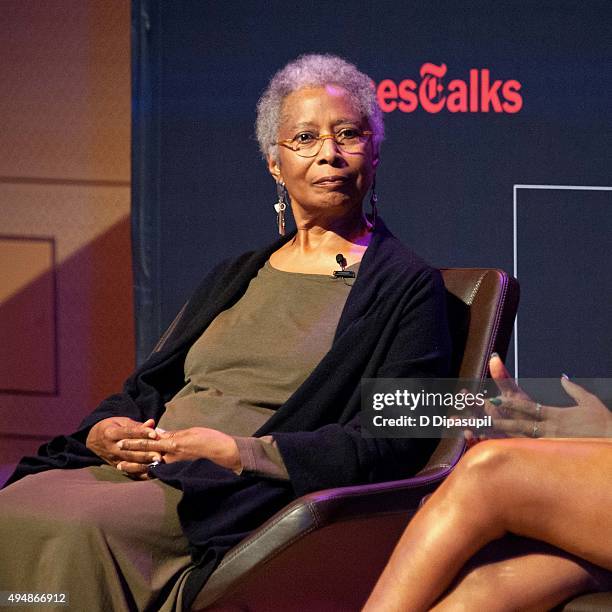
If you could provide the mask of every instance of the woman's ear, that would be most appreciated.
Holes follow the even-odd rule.
[[[380,162],[380,159],[378,151],[374,151],[372,159],[372,165],[374,169],[378,169],[377,168]]]
[[[271,154],[268,158],[268,169],[270,173],[276,182],[282,182],[282,177],[279,163]]]

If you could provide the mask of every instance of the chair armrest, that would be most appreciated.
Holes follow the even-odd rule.
[[[602,612],[612,610],[612,592],[608,591],[606,592],[592,593],[580,595],[575,597],[561,605],[555,608],[555,612]]]
[[[441,440],[439,448],[425,468],[417,475],[407,479],[371,484],[328,489],[309,494],[297,499],[267,521],[262,526],[227,553],[194,602],[193,609],[201,609],[216,603],[235,588],[242,588],[252,575],[265,571],[265,566],[271,563],[282,566],[282,571],[292,575],[291,562],[299,562],[302,572],[305,561],[313,556],[299,552],[316,546],[319,559],[326,556],[325,546],[335,547],[346,538],[354,538],[353,526],[356,522],[368,524],[383,537],[390,539],[380,560],[383,565],[388,553],[387,547],[392,547],[410,518],[418,508],[423,497],[433,492],[449,473],[460,457],[464,446],[462,440]],[[371,574],[373,580],[382,568],[371,562]],[[334,530],[321,540],[321,533],[332,525]],[[309,543],[309,539],[316,541],[316,545]],[[283,580],[276,574],[278,581]]]

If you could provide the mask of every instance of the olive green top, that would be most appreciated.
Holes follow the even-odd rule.
[[[330,348],[341,313],[354,279],[334,279],[331,272],[339,266],[330,266],[330,275],[293,273],[275,269],[267,261],[238,302],[218,315],[188,352],[185,363],[185,385],[166,405],[166,411],[158,423],[159,427],[169,430],[200,426],[216,429],[236,437],[251,436],[290,396],[306,379]],[[252,461],[245,456],[244,441],[239,446],[245,469],[253,470]],[[359,263],[348,268],[356,272]]]

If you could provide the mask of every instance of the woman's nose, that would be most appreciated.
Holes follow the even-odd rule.
[[[331,163],[332,160],[343,159],[342,152],[333,135],[324,135],[321,140],[321,148],[317,156],[317,163]]]

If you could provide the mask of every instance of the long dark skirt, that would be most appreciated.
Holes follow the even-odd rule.
[[[110,465],[73,470],[52,470],[23,478],[0,492],[0,591],[59,593],[68,593],[69,607],[31,607],[37,609],[104,611],[145,610],[173,610],[184,577],[190,565],[189,547],[178,520],[177,507],[183,493],[157,480],[133,481]]]

